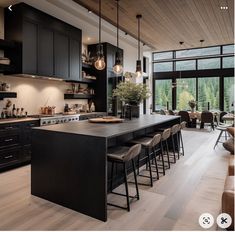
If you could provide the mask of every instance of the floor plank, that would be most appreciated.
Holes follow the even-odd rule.
[[[30,195],[30,165],[19,168],[6,172],[0,174],[0,230],[201,230],[198,222],[198,218],[201,213],[208,212],[216,217],[220,211],[221,205],[220,201],[227,172],[227,166],[229,153],[224,150],[221,144],[214,150],[213,147],[218,135],[218,131],[199,130],[185,129],[183,134],[185,149],[185,156],[180,158],[177,163],[171,165],[171,169],[166,171],[166,176],[162,176],[159,180],[155,182],[153,187],[139,186],[140,190],[140,200],[132,203],[130,212],[112,207],[108,207],[108,221],[104,223],[100,221],[47,201]],[[115,195],[109,195],[109,201],[115,201],[115,203],[125,204],[125,199]],[[130,189],[131,195],[135,193],[135,187],[130,183]],[[124,186],[119,186],[116,191],[123,191]],[[218,229],[215,224],[210,230]],[[133,175],[129,175],[129,180],[133,179]]]

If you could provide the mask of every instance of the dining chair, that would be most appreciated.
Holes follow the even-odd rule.
[[[175,115],[173,111],[172,110],[168,110],[168,114],[171,115]]]
[[[214,118],[213,113],[207,111],[203,111],[201,115],[201,120],[200,129],[204,128],[205,123],[208,124],[210,124],[212,129],[214,130]]]
[[[181,122],[185,121],[187,123],[187,127],[191,127],[192,122],[191,121],[189,114],[187,111],[179,111],[178,115],[181,116]]]

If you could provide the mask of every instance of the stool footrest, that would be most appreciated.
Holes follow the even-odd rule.
[[[113,194],[126,197],[126,195],[124,194],[111,191],[110,193]],[[130,198],[134,198],[138,199],[138,196],[136,195],[134,196],[129,196]],[[108,204],[109,204],[109,203],[108,202]]]

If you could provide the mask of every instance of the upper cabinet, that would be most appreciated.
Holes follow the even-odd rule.
[[[53,77],[71,81],[81,81],[81,30],[74,27],[31,7],[23,3],[13,5],[13,11],[5,10],[5,36],[6,40],[17,42],[18,46],[14,51],[5,52],[5,56],[10,59],[15,68],[14,74],[25,74],[43,76]]]

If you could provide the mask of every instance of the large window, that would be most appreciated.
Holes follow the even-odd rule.
[[[172,101],[172,80],[170,79],[166,80],[155,80],[155,95],[154,93],[155,99],[155,110],[165,109],[167,108],[167,104],[171,109]]]
[[[177,61],[176,64],[176,71],[189,70],[196,70],[196,60],[188,60],[186,61]]]
[[[192,99],[195,99],[198,103],[197,109],[200,111],[209,109],[212,110],[219,110],[230,111],[234,110],[234,94],[233,92],[235,88],[234,81],[234,58],[235,44],[228,44],[209,47],[204,47],[153,53],[153,84],[157,85],[158,83],[157,78],[159,81],[159,92],[157,92],[158,87],[155,85],[156,93],[153,93],[153,97],[155,101],[155,110],[159,110],[161,108],[166,108],[168,102],[170,108],[181,110],[189,110],[188,102]],[[164,92],[159,79],[163,80],[168,90]]]
[[[163,62],[159,63],[154,63],[154,72],[166,72],[173,71],[173,62]]]
[[[220,67],[220,58],[212,58],[208,59],[199,59],[198,62],[198,70],[213,69],[219,69]]]
[[[234,77],[224,77],[224,111],[230,111],[234,110],[234,88],[235,90],[234,81]]]
[[[190,108],[188,104],[189,101],[192,100],[196,100],[196,79],[194,78],[181,78],[177,80],[177,109],[180,110],[187,110]]]
[[[211,110],[219,110],[219,77],[201,77],[203,78],[198,78],[198,107],[199,111],[207,110],[208,108]]]

